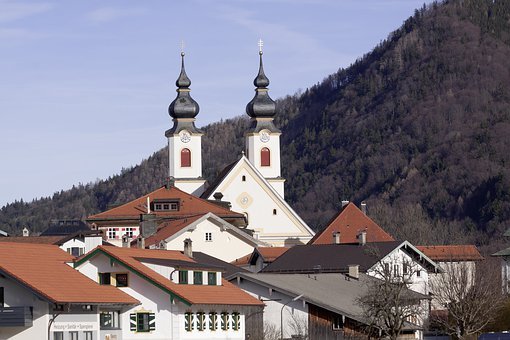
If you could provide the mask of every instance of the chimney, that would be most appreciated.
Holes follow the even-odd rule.
[[[220,201],[222,200],[223,196],[224,195],[220,192],[215,192],[213,196],[215,200]]]
[[[342,208],[348,204],[350,202],[347,200],[342,200]]]
[[[189,238],[188,238],[184,240],[184,255],[188,256],[189,258],[193,258],[192,245],[192,240]]]
[[[30,233],[28,229],[29,228],[24,227],[22,233],[23,237],[28,237]]]
[[[358,235],[358,237],[359,245],[364,245],[366,244],[366,240],[367,234],[366,230],[361,231]]]
[[[333,233],[333,244],[340,244],[340,237],[341,233],[338,231],[334,232]]]
[[[348,265],[348,273],[349,277],[356,278],[354,279],[359,279],[359,265]]]
[[[145,249],[145,240],[142,235],[139,235],[137,238],[137,248],[144,249]]]
[[[141,214],[140,217],[140,227],[141,231],[140,233],[144,239],[156,233],[157,228],[156,217],[158,217],[154,214]]]
[[[367,206],[366,202],[362,201],[361,204],[361,210],[363,213],[363,214],[367,215]]]
[[[122,247],[125,248],[130,248],[130,239],[127,235],[123,235],[122,238]]]

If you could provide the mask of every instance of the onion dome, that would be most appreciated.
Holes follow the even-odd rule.
[[[189,87],[191,84],[191,82],[187,75],[185,71],[184,63],[184,59],[185,53],[181,51],[181,57],[182,61],[181,66],[181,71],[179,76],[176,82],[177,90],[177,96],[175,100],[169,105],[168,111],[171,117],[176,119],[183,118],[195,118],[199,111],[199,106],[197,102],[190,96],[190,91]]]
[[[262,58],[263,53],[262,50],[259,51],[260,61],[259,71],[257,76],[254,80],[254,84],[257,88],[255,89],[256,93],[253,99],[248,103],[246,107],[246,111],[249,116],[253,118],[271,118],[275,116],[276,110],[276,105],[274,101],[269,97],[268,92],[267,86],[269,85],[269,80],[264,72]]]

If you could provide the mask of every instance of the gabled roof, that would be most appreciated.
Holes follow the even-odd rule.
[[[224,279],[222,285],[191,285],[177,284],[146,266],[142,262],[152,259],[152,261],[158,260],[179,261],[182,268],[185,268],[185,262],[189,263],[191,267],[196,266],[197,262],[178,251],[166,250],[155,250],[134,248],[104,247],[100,246],[82,257],[75,261],[75,267],[79,266],[95,256],[102,254],[132,271],[150,283],[161,289],[172,297],[178,299],[187,305],[198,304],[235,305],[252,305],[263,306],[262,302],[239,289]]]
[[[239,160],[227,166],[220,174],[211,187],[202,194],[201,198],[211,198],[211,196],[222,183],[228,179],[229,175],[236,172],[236,170],[245,165],[247,166],[249,170],[253,173],[255,177],[259,179],[263,187],[275,200],[277,202],[298,222],[299,226],[303,233],[307,233],[312,237],[315,233],[306,223],[278,193],[274,188],[266,179],[253,165],[243,153]]]
[[[335,272],[340,273],[348,272],[349,265],[359,265],[360,272],[366,272],[381,260],[397,249],[401,249],[416,258],[422,265],[430,270],[436,269],[437,265],[419,250],[406,241],[394,241],[390,242],[378,242],[368,243],[363,246],[356,244],[337,244],[311,245],[295,246],[291,248],[260,272],[301,273]]]
[[[101,213],[89,216],[87,222],[94,222],[107,220],[132,219],[139,219],[140,214],[147,213],[147,197],[151,200],[180,200],[180,206],[178,211],[160,211],[152,212],[159,217],[166,218],[178,218],[211,212],[222,218],[231,218],[244,219],[244,215],[234,212],[219,205],[197,197],[187,193],[173,186],[167,187],[163,186],[154,191],[129,202]]]
[[[11,278],[35,293],[39,297],[52,303],[62,304],[66,303],[77,304],[119,304],[134,305],[139,303],[139,301],[118,289],[112,286],[100,285],[74,269],[65,262],[72,262],[73,257],[55,245],[16,243],[2,243],[0,247],[0,274]]]
[[[479,261],[484,260],[482,256],[475,245],[443,245],[439,246],[418,246],[416,247],[431,259],[435,261],[445,261],[449,262],[464,261]]]
[[[255,246],[262,243],[251,236],[212,213],[206,213],[169,221],[161,224],[158,228],[157,232],[146,239],[145,242],[146,247],[157,244],[162,241],[172,239],[180,235],[190,229],[195,229],[198,224],[208,219],[220,227],[239,238],[252,245]]]
[[[223,181],[226,176],[238,162],[239,161],[235,161],[223,168],[215,179],[206,190],[202,193],[201,198],[206,199],[210,197],[215,191],[221,182]]]
[[[254,249],[252,253],[246,255],[231,262],[232,265],[241,266],[245,266],[250,264],[254,265],[258,257],[262,257],[264,263],[270,263],[280,256],[290,248],[287,247],[258,247]]]
[[[316,234],[309,242],[309,244],[329,244],[333,243],[333,232],[340,232],[340,243],[354,243],[358,241],[357,236],[361,231],[366,231],[367,242],[377,242],[394,241],[393,237],[390,235],[359,209],[354,203],[350,202],[342,208],[338,214],[334,216],[323,230]]]

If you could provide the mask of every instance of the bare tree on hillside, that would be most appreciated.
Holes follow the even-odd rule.
[[[468,263],[462,262],[446,262],[442,266],[445,273],[436,277],[430,284],[430,289],[436,301],[444,307],[445,313],[434,313],[431,319],[431,323],[449,334],[461,339],[465,339],[482,331],[497,315],[498,310],[502,307],[506,299],[502,292],[499,275],[500,268],[494,261],[484,260],[475,267]]]
[[[381,261],[377,267],[375,274],[376,278],[370,280],[367,284],[367,289],[366,293],[357,299],[358,305],[360,305],[363,311],[363,316],[365,317],[372,332],[374,328],[380,330],[380,336],[392,339],[397,339],[406,325],[412,325],[421,326],[423,317],[427,310],[427,297],[410,289],[413,277],[418,273],[419,268],[409,263],[403,263],[402,268],[398,264],[392,263],[385,263]]]

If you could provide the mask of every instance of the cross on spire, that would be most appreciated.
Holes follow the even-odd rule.
[[[262,54],[263,43],[262,39],[259,39],[258,43],[259,49],[259,53]]]
[[[181,50],[181,54],[185,54],[184,53],[185,44],[183,40],[181,40],[181,45],[180,43]]]

